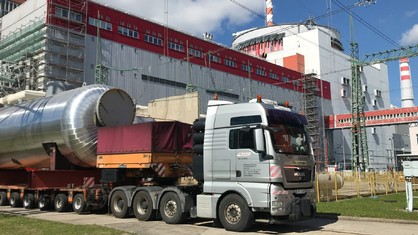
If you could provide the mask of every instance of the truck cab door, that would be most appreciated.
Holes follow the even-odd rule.
[[[254,128],[243,128],[239,129],[231,130],[230,137],[230,141],[234,143],[230,147],[234,149],[235,166],[236,170],[235,174],[237,182],[267,182],[269,178],[268,176],[269,170],[269,161],[262,161],[260,154],[256,151],[256,147],[255,136]]]

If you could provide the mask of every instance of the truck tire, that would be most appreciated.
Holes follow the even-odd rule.
[[[54,207],[57,212],[65,212],[69,210],[69,205],[68,198],[65,194],[59,193],[61,194],[57,194],[54,201]]]
[[[52,207],[51,199],[49,195],[41,195],[38,200],[38,208],[42,211],[50,210]]]
[[[92,211],[91,210],[91,207],[86,205],[88,204],[86,202],[84,199],[84,195],[80,193],[79,193],[74,196],[72,205],[73,211],[77,213],[77,214],[81,214]]]
[[[135,196],[133,200],[133,210],[136,218],[141,221],[148,221],[156,218],[156,212],[153,208],[153,204],[152,199],[148,192],[144,191],[139,191]]]
[[[14,192],[12,193],[11,194],[9,204],[11,205],[9,206],[14,208],[18,207],[21,207],[22,205],[22,201],[20,197],[20,194],[18,192]]]
[[[173,192],[169,192],[165,194],[164,194],[160,202],[159,208],[162,219],[168,224],[178,224],[184,222],[187,216],[187,214],[182,212],[182,207],[181,202],[177,194]]]
[[[9,203],[7,196],[7,193],[3,191],[1,191],[0,194],[0,206],[7,206]]]
[[[225,229],[231,231],[235,231],[240,232],[245,231],[251,227],[254,222],[254,216],[252,212],[248,206],[245,200],[240,196],[236,194],[231,194],[224,197],[220,203],[218,213],[219,220]]]
[[[35,199],[34,194],[30,193],[26,194],[25,195],[23,201],[23,205],[25,209],[34,209],[36,204],[35,203]]]
[[[116,191],[112,194],[111,198],[110,209],[112,214],[117,218],[124,218],[128,217],[129,213],[128,203],[127,198],[124,192],[122,191]]]

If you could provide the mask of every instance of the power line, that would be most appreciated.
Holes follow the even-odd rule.
[[[382,38],[393,45],[400,48],[401,46],[395,41],[383,33],[375,27],[366,21],[361,17],[355,13],[353,12],[349,12],[343,4],[338,0],[331,0],[348,14],[351,15],[359,22]],[[374,2],[368,1],[365,2],[373,3]],[[359,4],[355,4],[356,6]]]
[[[253,14],[261,18],[261,19],[265,19],[265,16],[258,13],[246,6],[240,3],[235,0],[229,0],[233,3],[248,11]]]

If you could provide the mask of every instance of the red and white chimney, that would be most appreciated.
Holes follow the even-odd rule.
[[[409,63],[409,59],[407,58],[403,58],[399,60],[400,66],[400,80],[401,94],[401,98],[402,102],[401,103],[401,107],[414,107],[414,97],[410,70]]]
[[[266,5],[266,26],[272,26],[273,24],[273,7],[272,0],[267,0],[265,1]]]

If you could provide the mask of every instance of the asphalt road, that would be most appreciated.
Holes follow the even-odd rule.
[[[226,231],[222,228],[213,227],[212,221],[199,219],[189,219],[186,224],[176,225],[168,225],[161,221],[140,222],[135,218],[119,219],[107,214],[94,214],[78,215],[73,212],[62,213],[52,212],[42,212],[38,210],[28,210],[21,208],[0,207],[0,213],[19,215],[40,219],[63,222],[73,224],[93,225],[94,224],[124,231],[131,234],[154,235],[171,235],[175,234],[190,235],[201,235],[242,234]],[[388,220],[366,219],[362,219],[347,217],[340,217],[336,218],[317,218],[285,225],[271,225],[263,221],[257,222],[249,232],[244,234],[249,235],[272,234],[316,234],[325,235],[332,234],[379,235],[390,235],[401,234],[405,235],[418,234],[418,222],[411,222]]]

